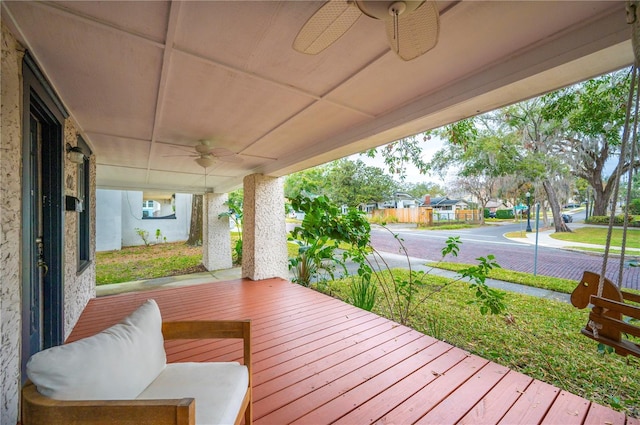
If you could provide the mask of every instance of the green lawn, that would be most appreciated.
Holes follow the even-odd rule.
[[[596,244],[605,246],[608,228],[604,227],[582,227],[576,229],[572,232],[562,233],[555,233],[551,234],[551,237],[556,239],[575,242]],[[626,247],[633,248],[640,248],[640,229],[636,228],[628,228],[627,234]],[[621,246],[622,236],[622,229],[614,228],[612,233],[611,246]]]

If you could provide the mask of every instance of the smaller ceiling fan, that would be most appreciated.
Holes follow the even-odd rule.
[[[194,157],[197,164],[206,169],[214,165],[217,160],[233,163],[239,163],[243,161],[238,155],[228,149],[219,147],[211,147],[211,140],[200,140],[199,143],[195,147],[195,152],[188,155],[166,155],[169,156],[185,156]]]
[[[439,12],[435,2],[420,0],[386,1],[376,0],[329,0],[305,23],[294,40],[293,47],[298,52],[315,55],[326,49],[346,33],[363,14],[371,18],[383,21],[386,26],[387,37],[390,48],[401,58],[406,61],[417,58],[433,48],[438,43],[439,29]]]

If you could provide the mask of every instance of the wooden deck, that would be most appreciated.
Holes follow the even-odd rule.
[[[411,423],[432,424],[615,424],[640,425],[639,421],[488,361],[408,328],[303,287],[278,279],[260,281],[239,280],[112,296],[91,300],[68,341],[91,335],[117,322],[150,297],[158,301],[164,320],[195,319],[252,319],[254,375],[254,416],[256,424],[322,424],[326,423],[349,424],[407,424]],[[204,341],[174,341],[166,346],[169,362],[240,359],[240,342]]]

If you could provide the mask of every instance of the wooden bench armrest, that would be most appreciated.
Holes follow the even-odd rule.
[[[195,425],[195,402],[194,398],[152,400],[107,400],[67,401],[51,399],[40,394],[32,383],[28,382],[22,390],[22,424],[75,425],[87,424],[94,425],[120,424],[125,425]]]
[[[165,340],[172,339],[195,339],[218,338],[235,338],[244,339],[250,337],[250,320],[234,321],[218,321],[213,320],[209,321],[165,321],[162,325],[162,332]]]

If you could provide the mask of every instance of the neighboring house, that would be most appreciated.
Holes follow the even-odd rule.
[[[186,241],[189,235],[192,195],[179,193],[165,196],[153,194],[154,199],[145,199],[145,194],[141,191],[127,191],[98,189],[96,193],[96,251],[103,251],[118,250],[125,246],[132,246],[145,244],[138,233],[138,229],[148,232],[150,242],[169,242]],[[160,230],[160,241],[156,240],[156,231]]]
[[[468,209],[469,207],[468,203],[462,200],[454,199],[447,197],[432,197],[426,196],[424,206],[430,206],[433,210],[434,218],[441,220],[456,220],[456,211],[459,210]]]

